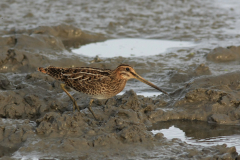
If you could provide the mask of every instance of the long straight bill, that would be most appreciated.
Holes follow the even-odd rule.
[[[140,81],[158,90],[162,92],[163,92],[163,93],[168,95],[168,93],[164,91],[155,85],[150,82],[146,80],[137,74],[135,73],[130,72],[132,73],[132,76],[133,74],[135,78]]]

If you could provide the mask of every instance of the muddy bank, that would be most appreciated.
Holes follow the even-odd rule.
[[[227,3],[229,7],[225,7],[223,2],[201,1],[197,0],[191,1],[186,0],[177,2],[173,0],[167,1],[145,1],[139,0],[132,2],[125,0],[120,2],[110,1],[101,1],[93,0],[80,2],[76,0],[68,1],[60,1],[56,2],[48,1],[36,1],[29,3],[26,1],[4,0],[0,2],[1,11],[0,28],[0,33],[4,34],[8,31],[15,31],[39,27],[40,26],[50,26],[59,25],[63,23],[72,25],[92,33],[100,33],[104,35],[109,35],[114,38],[125,37],[133,37],[150,38],[184,40],[195,40],[197,41],[213,39],[217,40],[228,39],[236,39],[239,37],[239,33],[227,32],[230,30],[237,30],[238,28],[236,24],[239,17],[236,13],[238,10],[233,8],[236,6],[235,2],[231,7],[231,3]],[[18,14],[16,15],[11,12],[17,10]]]
[[[86,108],[80,112],[67,111],[72,109],[72,104],[68,98],[63,92],[56,88],[51,90],[45,84],[40,87],[48,88],[41,91],[56,93],[51,96],[61,95],[65,98],[55,99],[55,101],[66,101],[55,108],[44,101],[53,101],[47,95],[44,99],[40,95],[29,97],[24,97],[24,103],[31,103],[30,107],[39,112],[32,113],[9,114],[8,110],[12,113],[18,113],[12,109],[14,105],[10,105],[11,109],[2,111],[2,145],[6,138],[4,137],[14,137],[5,143],[11,144],[15,150],[9,150],[10,153],[4,152],[6,156],[14,151],[14,158],[18,158],[23,156],[45,158],[53,157],[66,159],[70,158],[79,157],[85,159],[93,159],[97,157],[104,158],[110,157],[121,158],[129,158],[133,157],[144,158],[151,158],[154,151],[159,153],[153,157],[166,158],[195,158],[199,159],[210,156],[214,158],[225,158],[234,159],[237,155],[235,148],[226,148],[225,145],[213,147],[202,147],[189,145],[179,140],[175,139],[171,141],[164,138],[161,134],[154,135],[147,130],[154,122],[165,121],[175,119],[183,119],[207,121],[212,120],[213,115],[221,113],[226,114],[230,111],[237,114],[236,106],[232,105],[236,102],[227,105],[225,111],[223,105],[220,110],[213,110],[214,104],[218,102],[220,94],[226,90],[219,92],[211,92],[211,83],[215,83],[219,77],[213,77],[208,81],[200,79],[194,83],[177,93],[172,93],[172,97],[176,96],[180,97],[186,95],[181,100],[177,100],[174,106],[170,106],[174,101],[166,101],[170,98],[163,96],[153,99],[141,96],[137,96],[135,92],[131,90],[121,96],[113,97],[106,102],[105,100],[95,100],[93,104],[93,109],[100,121],[95,121],[91,114]],[[8,124],[4,123],[4,118],[25,119],[33,119],[39,117],[35,120],[37,124],[32,126],[30,121],[20,123],[17,128],[13,128],[11,133],[7,131]],[[238,80],[238,73],[225,74],[220,77],[233,77],[232,80]],[[232,121],[225,118],[224,124],[237,124],[237,116],[236,119]],[[85,104],[80,107],[86,107],[89,102],[82,98],[80,103],[78,99],[78,104]],[[232,84],[231,78],[223,82],[223,85]],[[28,128],[21,128],[26,123],[30,125]],[[194,95],[198,95],[200,98],[188,98]],[[70,107],[61,109],[60,105]],[[27,131],[29,139],[24,138]],[[8,119],[14,124],[16,123],[13,119]],[[19,115],[25,115],[30,117],[19,117]],[[198,94],[193,94],[197,91],[203,91]],[[8,108],[8,104],[2,108]],[[221,123],[221,121],[215,121],[215,123]],[[167,156],[161,156],[167,152]],[[45,106],[46,110],[40,109]],[[203,86],[208,89],[201,89]],[[17,109],[28,111],[27,109]],[[174,149],[168,149],[174,146]],[[202,86],[198,83],[202,82]],[[18,139],[14,139],[17,135]],[[20,130],[20,133],[15,131]]]
[[[239,61],[240,57],[240,48],[239,46],[235,47],[237,46],[231,46],[224,48],[220,47],[216,48],[210,52],[207,56],[207,60],[213,61],[216,62],[224,62]]]
[[[77,111],[73,113],[68,111],[63,113],[55,112],[48,112],[42,117],[36,120],[37,125],[23,121],[20,125],[18,121],[10,120],[16,126],[8,129],[8,125],[3,119],[1,123],[3,139],[10,137],[8,144],[21,147],[13,154],[15,158],[19,158],[23,156],[30,158],[49,158],[53,157],[63,159],[80,158],[84,159],[107,158],[118,158],[116,159],[129,158],[175,158],[180,159],[193,158],[202,159],[210,156],[215,159],[235,159],[238,155],[234,147],[229,148],[225,145],[210,147],[204,147],[189,145],[178,139],[167,140],[161,133],[154,135],[147,130],[147,126],[151,126],[152,122],[150,118],[154,115],[158,115],[159,111],[155,111],[155,105],[149,105],[152,99],[137,96],[133,91],[129,91],[122,96],[110,99],[105,105],[103,101],[94,101],[93,109],[97,116],[102,122],[95,121],[91,114],[86,108],[79,113]],[[24,138],[27,133],[28,139]],[[19,146],[19,142],[23,143]]]
[[[178,139],[168,140],[161,134],[152,134],[149,130],[155,123],[164,121],[177,120],[197,120],[206,123],[225,125],[240,125],[240,95],[239,88],[240,76],[238,60],[239,56],[239,33],[234,33],[239,16],[236,9],[224,9],[211,1],[167,1],[135,2],[125,1],[119,2],[97,1],[93,0],[84,2],[72,1],[44,2],[38,1],[30,2],[10,0],[12,1],[0,1],[0,135],[0,158],[5,159],[37,158],[42,159],[52,158],[67,159],[205,159],[233,159],[240,158],[235,148],[224,145],[208,147],[196,145],[190,145]],[[100,121],[95,120],[87,109],[89,98],[75,91],[70,91],[81,108],[81,112],[72,112],[72,103],[68,96],[60,89],[60,82],[37,71],[37,67],[54,66],[69,67],[84,66],[113,69],[121,63],[131,64],[140,75],[168,92],[169,96],[158,94],[154,97],[147,97],[136,95],[138,91],[152,92],[156,90],[134,80],[128,82],[123,95],[116,96],[108,100],[94,100],[92,108]],[[199,43],[196,47],[175,49],[163,54],[141,57],[130,57],[98,58],[75,54],[71,52],[71,48],[112,38],[122,38],[130,37],[181,40],[185,40]],[[230,43],[234,43],[235,47],[226,47]],[[18,14],[11,13],[17,9]]]
[[[208,121],[209,123],[230,124],[235,124],[239,125],[239,93],[239,88],[240,72],[234,72],[226,74],[217,76],[210,76],[196,79],[188,83],[187,83],[185,87],[172,93],[172,96],[178,100],[173,105],[168,107],[171,108],[177,113],[168,118],[171,119],[187,119]],[[183,107],[185,111],[181,111]],[[163,117],[160,118],[164,119]]]
[[[203,64],[194,65],[185,71],[179,69],[169,72],[170,68],[153,73],[149,71],[157,71],[156,66],[167,58],[176,57],[166,54],[161,61],[144,63],[144,58],[126,58],[122,57],[110,58],[104,58],[99,62],[90,62],[95,58],[74,54],[67,50],[63,40],[75,40],[81,38],[80,30],[70,26],[62,26],[45,27],[29,30],[24,34],[11,35],[7,37],[3,36],[1,42],[1,58],[0,91],[1,142],[2,151],[1,156],[16,158],[25,157],[49,158],[53,157],[63,159],[80,158],[84,159],[107,158],[153,158],[152,153],[158,152],[154,157],[163,158],[194,158],[199,159],[208,157],[224,159],[224,158],[235,159],[238,155],[234,147],[229,148],[224,145],[211,147],[202,147],[189,145],[178,139],[168,140],[161,134],[154,135],[148,130],[155,122],[174,120],[197,120],[209,123],[239,125],[240,117],[238,83],[240,79],[239,72],[235,72],[214,76],[207,65]],[[37,67],[51,65],[67,67],[76,66],[89,66],[114,69],[117,63],[123,62],[128,62],[135,67],[138,73],[144,76],[149,76],[150,80],[156,83],[156,76],[166,73],[164,81],[159,82],[158,86],[162,86],[171,95],[161,95],[151,98],[137,95],[132,89],[121,96],[116,96],[108,100],[94,100],[92,107],[99,120],[95,120],[87,109],[89,98],[74,91],[71,92],[81,109],[81,112],[72,112],[72,103],[68,96],[60,89],[60,82],[35,70]],[[131,80],[128,85],[138,86],[143,84]],[[77,36],[72,34],[72,30],[78,32]],[[94,41],[100,41],[99,37],[95,37]],[[171,87],[172,83],[179,87]]]
[[[25,120],[17,120],[1,118],[0,123],[0,157],[4,159],[3,157],[6,156],[10,156],[21,147],[26,140],[31,138],[34,134],[35,131],[36,123],[27,119]]]
[[[1,72],[22,72],[35,71],[38,66],[51,65],[74,66],[78,65],[83,66],[87,64],[78,56],[66,50],[66,48],[76,46],[80,46],[92,42],[101,41],[105,39],[105,37],[100,35],[90,35],[81,31],[81,30],[72,26],[66,25],[61,25],[57,26],[49,27],[45,26],[39,27],[25,31],[20,31],[13,34],[10,33],[9,35],[0,37],[0,46],[1,54],[0,58]],[[58,63],[62,60],[62,64]],[[71,46],[68,45],[71,44]]]

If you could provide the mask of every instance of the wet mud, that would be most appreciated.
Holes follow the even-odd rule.
[[[220,47],[216,48],[207,55],[207,60],[213,61],[216,62],[224,62],[235,61],[239,61],[240,55],[240,48],[239,46],[235,47],[237,46],[229,46],[225,48]]]
[[[201,121],[205,123],[224,125],[240,125],[240,86],[239,57],[238,34],[229,34],[227,29],[233,29],[234,24],[226,23],[229,19],[236,20],[239,16],[232,10],[219,10],[217,5],[211,1],[203,2],[198,0],[177,2],[173,1],[160,2],[156,1],[146,2],[138,1],[134,2],[124,1],[120,3],[104,1],[100,2],[94,0],[85,2],[73,1],[49,2],[39,5],[40,1],[31,2],[27,7],[24,1],[0,1],[0,23],[0,158],[5,159],[37,158],[42,159],[56,158],[61,159],[235,159],[240,158],[235,148],[224,145],[219,145],[208,147],[187,144],[179,139],[168,140],[160,133],[155,135],[148,130],[158,122],[177,120]],[[170,96],[160,94],[154,97],[146,97],[135,94],[138,90],[150,92],[155,90],[139,82],[132,80],[128,82],[123,95],[118,95],[107,100],[94,100],[92,108],[100,121],[96,121],[87,108],[90,99],[72,89],[71,93],[81,108],[81,112],[72,112],[72,102],[60,87],[60,82],[37,71],[37,68],[51,65],[65,67],[84,66],[113,69],[121,63],[132,65],[140,75],[167,91]],[[122,57],[106,58],[90,57],[76,54],[71,52],[71,48],[76,48],[86,44],[122,37],[134,37],[193,41],[201,43],[198,47],[174,50],[164,55],[140,57]],[[235,42],[236,47],[218,46],[229,39]],[[18,8],[18,15],[12,15],[11,10]],[[45,10],[45,16],[37,10]],[[210,45],[204,42],[211,41]],[[112,7],[116,10],[108,10]]]

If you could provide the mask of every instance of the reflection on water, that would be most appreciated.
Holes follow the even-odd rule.
[[[159,133],[163,133],[165,137],[169,139],[178,138],[185,142],[189,144],[207,146],[226,144],[229,147],[235,146],[238,153],[240,153],[240,126],[232,126],[218,125],[208,124],[207,122],[189,121],[172,121],[168,122],[161,122],[153,125],[153,127],[149,129],[151,130],[153,134]]]
[[[190,47],[194,46],[195,44],[191,42],[181,41],[158,40],[154,39],[132,39],[128,38],[130,39],[116,39],[108,40],[104,42],[93,43],[83,46],[82,46],[78,49],[73,49],[72,52],[92,57],[96,57],[94,56],[98,55],[101,57],[115,57],[120,56],[124,57],[139,56],[143,56],[156,55],[161,54],[165,52],[169,49],[179,48]]]

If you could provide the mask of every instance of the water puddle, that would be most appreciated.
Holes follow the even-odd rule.
[[[153,125],[151,129],[152,134],[163,133],[166,138],[169,139],[178,138],[185,142],[194,145],[209,146],[227,144],[228,148],[229,147],[235,146],[238,153],[240,153],[240,126],[232,126],[218,125],[208,124],[207,122],[189,121],[172,121],[168,122],[161,122]]]
[[[15,159],[28,160],[42,160],[40,159],[44,160],[42,159],[51,160],[59,160],[59,159],[55,157],[45,156],[43,154],[36,152],[32,152],[27,155],[28,156],[24,156],[19,152],[18,151],[11,157]]]
[[[157,92],[136,92],[137,95],[141,95],[145,97],[153,97],[163,94],[163,93],[159,91]],[[122,95],[127,91],[123,91],[118,94],[118,95]]]
[[[80,48],[76,49],[72,49],[72,52],[92,57],[98,56],[103,57],[116,57],[120,56],[124,57],[143,56],[148,56],[162,54],[170,50],[171,49],[177,49],[181,48],[192,47],[196,45],[195,43],[184,41],[171,41],[167,40],[145,39],[138,39],[129,38],[125,39],[116,39],[108,40],[103,42],[93,43],[86,45],[80,47]]]

